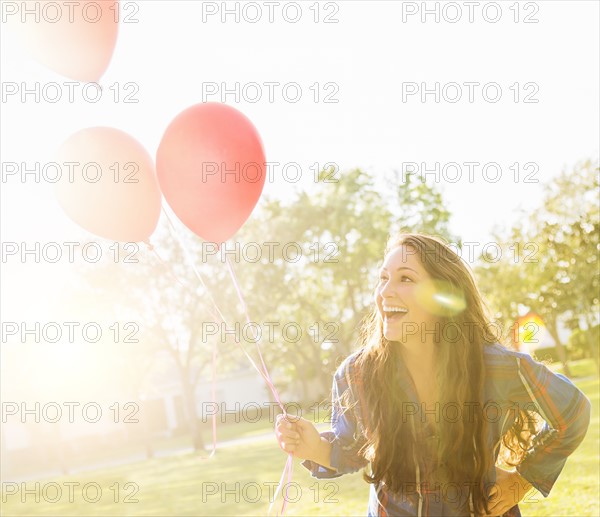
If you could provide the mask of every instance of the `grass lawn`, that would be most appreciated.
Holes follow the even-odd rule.
[[[592,359],[583,359],[575,361],[570,361],[569,364],[571,375],[575,380],[578,378],[590,376],[598,374],[595,364]],[[547,364],[548,368],[557,373],[564,374],[564,370],[563,365],[559,362]]]
[[[267,515],[270,496],[281,475],[287,457],[279,450],[274,436],[259,443],[220,449],[212,459],[202,459],[192,453],[154,459],[89,473],[39,481],[39,490],[32,481],[23,486],[10,484],[9,480],[2,480],[2,515],[38,516],[206,516]],[[570,458],[548,498],[536,492],[520,504],[523,516],[600,516],[599,497],[599,382],[597,377],[576,383],[593,402],[592,421],[584,442]],[[329,480],[316,480],[296,461],[289,496],[298,500],[286,509],[286,515],[366,515],[368,487],[359,473]],[[68,482],[76,483],[70,503]],[[32,491],[22,503],[22,488]],[[272,514],[282,505],[280,498]],[[12,496],[9,491],[17,489],[18,493]],[[40,499],[36,502],[36,491]]]

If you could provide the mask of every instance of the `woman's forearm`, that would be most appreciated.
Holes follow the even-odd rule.
[[[309,459],[312,461],[327,468],[335,471],[336,469],[330,465],[330,461],[332,446],[330,442],[325,438],[321,436],[319,444],[314,452],[314,457]]]

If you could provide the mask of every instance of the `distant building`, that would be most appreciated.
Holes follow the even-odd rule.
[[[253,367],[249,366],[243,369],[225,374],[217,374],[215,386],[215,401],[212,397],[213,384],[210,378],[199,381],[196,387],[196,416],[204,422],[209,422],[212,414],[216,411],[221,422],[221,414],[231,415],[235,412],[249,411],[261,408],[268,410],[270,402],[268,391],[263,378]],[[176,434],[179,429],[187,425],[186,406],[179,374],[173,361],[166,352],[160,360],[163,369],[149,376],[143,391],[144,403],[153,415],[152,431],[166,437]]]

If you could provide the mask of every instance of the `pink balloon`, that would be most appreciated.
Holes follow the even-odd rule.
[[[110,62],[116,43],[119,20],[119,0],[101,0],[97,1],[83,0],[72,1],[64,0],[23,0],[16,2],[7,2],[2,11],[9,24],[15,28],[29,51],[36,60],[59,74],[79,81],[97,82],[106,70]]]
[[[205,240],[220,244],[236,233],[250,215],[260,197],[265,181],[266,161],[260,136],[250,120],[238,110],[224,104],[210,102],[195,105],[183,111],[168,126],[158,148],[156,161],[158,178],[162,192],[175,213],[188,228]]]
[[[154,231],[159,219],[161,207],[161,197],[153,162],[149,154],[137,140],[122,131],[108,127],[94,127],[81,130],[69,137],[60,147],[56,159],[62,170],[61,178],[55,183],[55,194],[61,206],[70,218],[89,232],[101,237],[118,241],[131,242],[146,241]]]

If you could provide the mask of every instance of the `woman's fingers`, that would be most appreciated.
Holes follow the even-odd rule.
[[[292,424],[287,420],[283,414],[277,416],[276,431],[276,435],[281,448],[287,452],[293,452],[300,441],[300,435],[294,429]]]
[[[276,429],[278,432],[282,432],[284,430],[288,430],[292,429],[292,424],[287,420],[283,414],[281,414],[277,416],[276,421]]]
[[[286,441],[299,441],[300,437],[300,435],[296,432],[292,430],[284,429],[279,432],[279,434],[282,439],[286,439]]]
[[[281,448],[286,452],[294,452],[297,444],[292,444],[284,442],[281,442]]]
[[[287,452],[293,452],[299,444],[299,434],[291,430],[286,429],[278,433],[278,436],[281,448]]]
[[[292,430],[283,430],[278,433],[279,440],[288,443],[298,444],[300,439],[300,435],[296,432]]]

